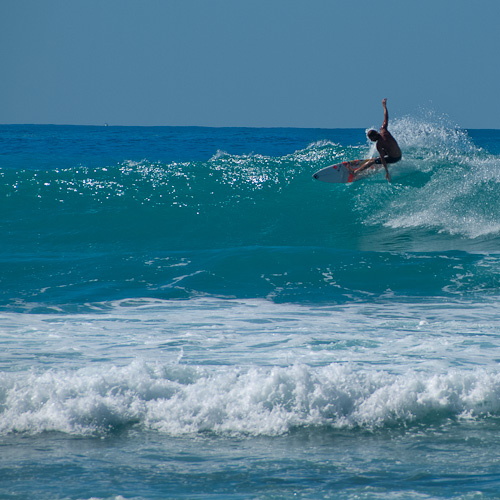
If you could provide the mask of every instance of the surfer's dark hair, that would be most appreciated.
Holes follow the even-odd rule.
[[[376,141],[379,135],[379,133],[378,131],[374,129],[370,129],[367,133],[367,136],[370,140],[375,141]]]

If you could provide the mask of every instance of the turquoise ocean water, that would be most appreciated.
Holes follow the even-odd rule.
[[[368,157],[372,152],[362,129],[293,129],[0,126],[0,499],[322,499],[369,500],[500,499],[500,130],[462,130],[432,115],[393,119],[391,129],[403,149],[403,161],[391,167],[393,182],[389,185],[381,172],[351,185],[331,185],[312,180],[313,172],[338,161]]]

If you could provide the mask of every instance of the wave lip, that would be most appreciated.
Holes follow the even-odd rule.
[[[455,420],[475,420],[500,416],[500,373],[479,369],[466,371],[452,370],[445,374],[429,374],[421,372],[399,375],[381,371],[355,370],[352,366],[335,364],[317,368],[298,365],[286,367],[240,369],[229,368],[215,372],[205,368],[135,362],[128,366],[111,368],[103,372],[93,369],[83,369],[75,372],[51,371],[38,375],[33,373],[22,375],[2,374],[0,398],[0,435],[18,432],[33,434],[54,431],[77,435],[101,435],[124,427],[135,426],[171,435],[183,435],[204,432],[234,435],[282,435],[296,428],[327,427],[337,429],[404,427],[431,423],[439,425]]]

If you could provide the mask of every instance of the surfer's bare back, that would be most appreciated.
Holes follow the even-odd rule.
[[[387,164],[395,163],[401,160],[402,154],[399,146],[397,142],[387,129],[389,120],[386,103],[388,99],[384,98],[382,102],[384,110],[384,121],[380,130],[371,129],[367,132],[367,136],[371,141],[376,142],[376,147],[379,154],[379,158],[373,158],[368,162],[354,171],[354,175],[370,167],[375,164],[381,164],[384,166],[386,173],[386,178],[390,183],[390,175],[387,166]]]

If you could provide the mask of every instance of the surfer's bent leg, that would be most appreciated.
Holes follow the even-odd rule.
[[[355,175],[356,174],[365,170],[368,168],[369,168],[374,164],[378,162],[376,161],[381,159],[379,158],[372,158],[363,165],[355,169],[354,170]]]
[[[398,162],[401,160],[402,156],[397,157],[385,156],[384,158],[386,162],[386,164],[393,164]],[[382,164],[382,161],[380,157],[375,160],[375,164],[380,165]]]

